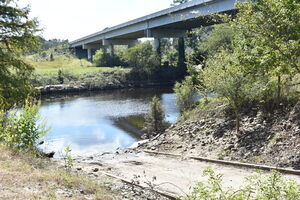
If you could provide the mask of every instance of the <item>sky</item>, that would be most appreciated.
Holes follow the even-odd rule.
[[[30,17],[37,17],[40,23],[40,27],[44,29],[42,35],[45,39],[67,39],[71,41],[87,35],[101,30],[107,27],[110,27],[158,11],[169,7],[173,0],[19,0],[19,5],[22,6],[30,5],[31,9]]]

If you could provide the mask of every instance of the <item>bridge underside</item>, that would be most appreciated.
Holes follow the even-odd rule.
[[[158,50],[160,46],[159,41],[160,38],[180,38],[181,43],[178,47],[184,47],[183,42],[184,44],[183,38],[188,35],[188,31],[201,26],[209,26],[220,22],[217,16],[213,16],[210,14],[219,13],[224,13],[235,14],[235,4],[237,0],[194,0],[178,6],[167,9],[162,11],[115,26],[90,35],[71,42],[70,48],[75,48],[76,55],[79,57],[86,57],[90,60],[92,60],[93,53],[98,49],[103,48],[108,49],[111,55],[112,54],[114,45],[125,45],[132,46],[136,44],[138,38],[155,38],[154,45]],[[184,50],[180,50],[179,55],[183,55]]]
[[[102,48],[108,49],[110,54],[113,54],[113,45],[125,45],[132,46],[137,43],[137,39],[142,38],[154,38],[157,40],[161,38],[182,38],[188,35],[188,31],[197,28],[205,26],[210,26],[216,24],[220,22],[216,17],[212,17],[201,17],[187,20],[173,23],[158,27],[158,28],[149,29],[145,30],[141,30],[125,34],[116,36],[109,39],[101,39],[94,41],[84,43],[86,44],[79,45],[74,48],[75,54],[78,58],[86,58],[92,61],[92,58],[96,50]],[[236,10],[231,10],[226,12],[230,14],[235,14]],[[158,42],[154,42],[154,47],[158,48],[160,44],[155,44]]]

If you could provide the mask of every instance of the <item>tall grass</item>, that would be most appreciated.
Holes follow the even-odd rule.
[[[25,61],[30,64],[35,68],[35,73],[43,75],[55,75],[57,74],[59,70],[69,71],[71,73],[75,75],[78,75],[86,73],[91,73],[95,72],[108,70],[112,68],[108,67],[100,67],[102,68],[97,67],[88,61],[84,59],[79,59],[72,56],[59,55],[55,56],[53,61],[48,60],[38,61],[34,61],[32,57],[29,57],[25,58]]]

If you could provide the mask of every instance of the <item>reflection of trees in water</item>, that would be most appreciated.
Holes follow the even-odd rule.
[[[74,100],[85,97],[92,97],[96,100],[108,101],[109,100],[117,100],[136,99],[140,99],[149,100],[155,95],[160,96],[165,93],[173,93],[172,88],[170,87],[164,87],[160,88],[145,88],[125,89],[107,90],[101,91],[97,91],[70,93],[45,95],[40,98],[45,102],[48,102],[68,100],[69,101]]]
[[[139,140],[143,134],[142,127],[143,129],[145,121],[143,115],[134,115],[136,116],[132,116],[116,118],[112,119],[113,122],[115,126],[127,133],[134,138]]]
[[[64,109],[67,104],[66,103],[64,100],[61,100],[59,103],[60,109]]]

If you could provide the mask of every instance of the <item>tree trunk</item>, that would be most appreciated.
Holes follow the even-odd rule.
[[[277,101],[276,99],[277,106],[279,106],[281,99],[281,77],[279,74],[278,76],[277,79],[278,77],[277,84],[278,84],[277,87],[278,85],[277,92]]]
[[[239,134],[240,132],[240,115],[237,109],[236,112],[236,134]]]

